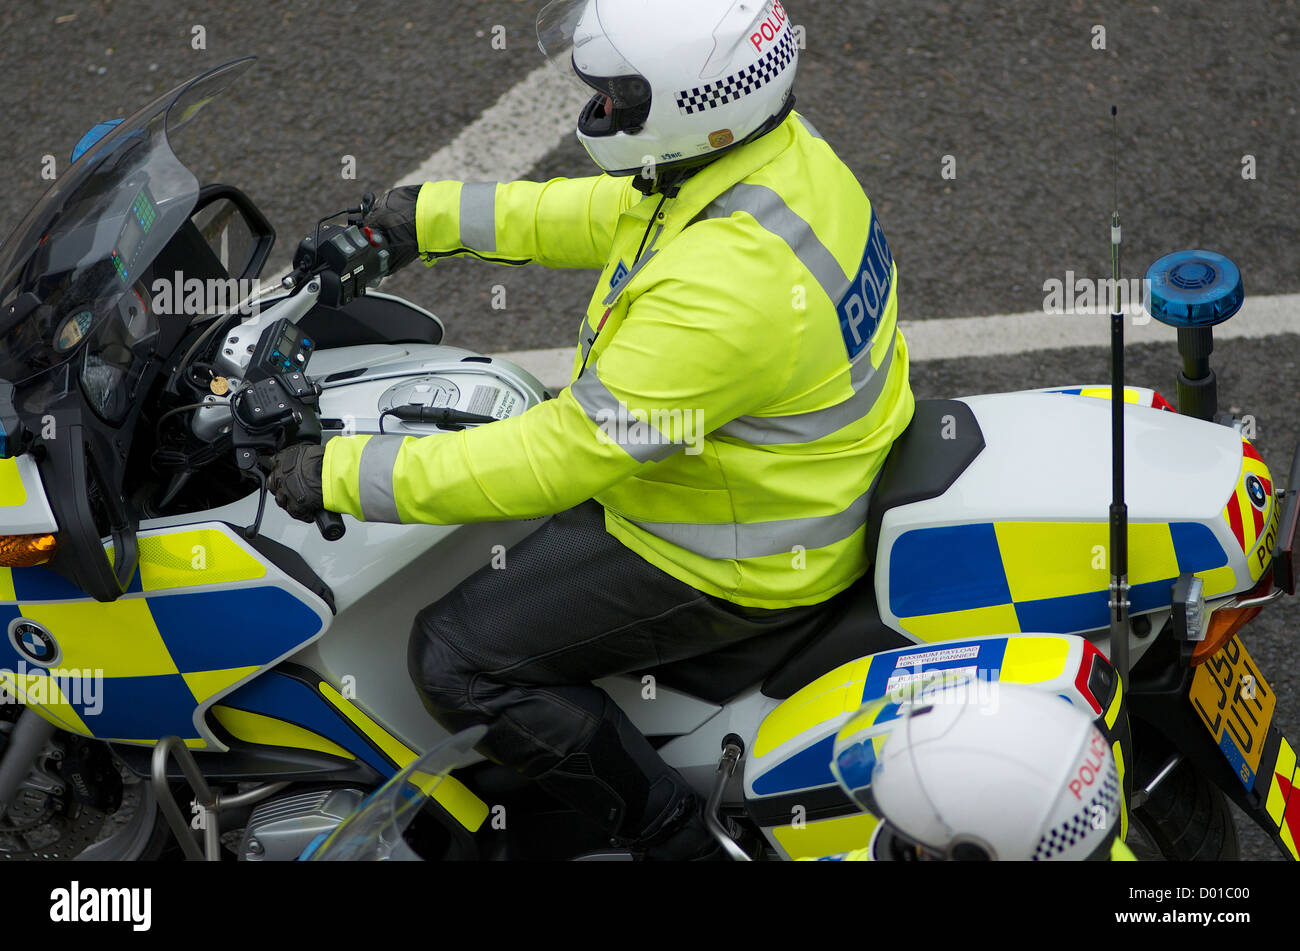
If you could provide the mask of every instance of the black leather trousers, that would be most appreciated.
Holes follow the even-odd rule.
[[[504,568],[484,567],[439,601],[417,614],[409,643],[409,670],[429,712],[452,732],[477,724],[490,725],[478,749],[486,757],[516,769],[623,841],[635,843],[654,839],[689,813],[695,795],[679,774],[668,766],[605,692],[590,681],[696,657],[745,639],[809,627],[824,605],[775,611],[747,608],[704,594],[651,565],[605,532],[602,506],[591,501],[559,515],[506,553]]]

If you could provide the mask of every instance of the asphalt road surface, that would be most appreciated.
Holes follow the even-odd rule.
[[[899,264],[901,317],[910,320],[1038,311],[1044,281],[1075,273],[1108,277],[1109,217],[1113,204],[1110,106],[1119,106],[1118,190],[1131,278],[1167,251],[1200,246],[1226,253],[1240,265],[1249,295],[1300,292],[1300,5],[1294,0],[1056,3],[788,1],[791,18],[807,30],[797,94],[800,107],[854,170],[876,205]],[[215,6],[147,0],[67,3],[14,2],[0,8],[0,80],[5,91],[0,157],[0,233],[7,232],[49,183],[40,176],[50,154],[61,171],[79,135],[99,120],[123,115],[185,78],[237,56],[255,54],[261,61],[216,108],[183,154],[204,179],[243,186],[279,227],[276,267],[320,216],[352,204],[364,190],[382,191],[440,149],[542,63],[531,29],[539,3],[502,0],[415,2],[225,2]],[[385,286],[438,311],[452,343],[491,352],[573,344],[595,274],[446,260],[429,270],[415,266]],[[1224,403],[1258,418],[1258,446],[1281,482],[1300,433],[1299,336],[1285,333],[1265,340],[1221,342],[1214,357]],[[949,396],[1107,379],[1107,353],[1095,348],[928,362],[917,352],[912,381],[918,397]],[[1288,601],[1265,612],[1246,641],[1280,696],[1275,721],[1294,738],[1300,737],[1300,679],[1295,650],[1300,608]],[[1177,361],[1172,343],[1129,352],[1130,380],[1172,393]],[[596,171],[572,137],[538,159],[524,177],[582,176]],[[1247,856],[1273,858],[1271,844],[1238,820]],[[505,285],[508,307],[492,309],[492,287]],[[355,158],[356,178],[342,177],[346,156]]]

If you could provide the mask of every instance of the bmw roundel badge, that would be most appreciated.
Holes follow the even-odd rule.
[[[1247,476],[1245,481],[1246,489],[1252,503],[1257,508],[1264,509],[1267,497],[1263,486],[1259,478],[1252,474]]]
[[[61,657],[59,645],[51,633],[38,623],[19,616],[10,623],[8,634],[11,642],[22,657],[39,666],[50,667],[57,663]]]

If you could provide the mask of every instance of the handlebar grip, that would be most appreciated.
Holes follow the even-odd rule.
[[[328,541],[337,541],[343,537],[346,529],[341,514],[326,510],[322,510],[316,515],[315,522],[323,538]]]

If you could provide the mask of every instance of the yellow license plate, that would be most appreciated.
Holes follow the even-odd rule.
[[[1234,637],[1204,664],[1197,668],[1189,693],[1189,699],[1209,732],[1246,788],[1253,787],[1267,733],[1274,713],[1276,698],[1238,637]]]

